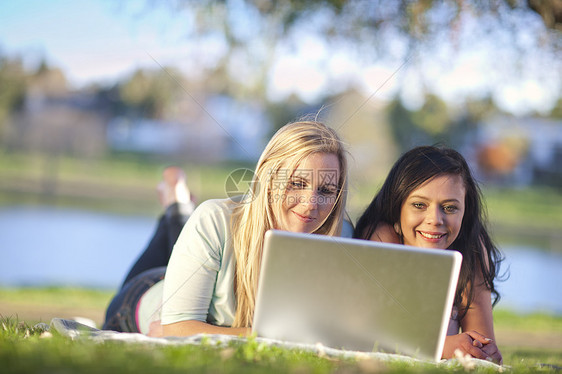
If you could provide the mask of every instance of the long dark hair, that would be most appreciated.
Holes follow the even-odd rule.
[[[502,260],[502,255],[491,239],[486,228],[486,219],[480,189],[473,177],[467,162],[461,154],[450,148],[431,146],[421,146],[412,149],[401,156],[393,166],[382,187],[357,222],[354,238],[368,239],[372,236],[379,224],[384,223],[393,226],[400,221],[401,207],[410,193],[432,178],[443,175],[461,175],[466,190],[465,201],[465,210],[459,234],[455,240],[448,249],[457,250],[463,255],[463,261],[456,291],[454,304],[459,311],[459,320],[463,318],[470,306],[474,298],[474,287],[477,269],[481,270],[486,288],[491,291],[494,298],[493,306],[499,301],[500,296],[493,282],[498,275],[499,265]],[[465,306],[462,302],[463,294],[468,298]]]

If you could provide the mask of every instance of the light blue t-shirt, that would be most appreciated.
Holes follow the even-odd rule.
[[[161,322],[167,324],[187,320],[196,320],[220,326],[230,326],[234,319],[236,304],[233,286],[235,275],[235,258],[232,243],[232,236],[230,232],[230,222],[235,203],[229,199],[209,200],[199,205],[184,227],[173,249],[166,273],[163,292]]]
[[[232,326],[236,309],[236,300],[233,287],[235,276],[235,258],[232,242],[230,223],[233,210],[237,204],[229,199],[218,199],[205,201],[196,209],[184,227],[175,245],[167,268],[163,290],[161,324],[169,324],[186,320],[197,320],[219,326]],[[351,237],[354,229],[347,220],[341,236]]]

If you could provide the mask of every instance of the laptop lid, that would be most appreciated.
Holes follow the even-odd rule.
[[[253,325],[253,330],[258,336],[280,340],[314,344],[319,342],[333,348],[363,351],[377,351],[403,354],[425,359],[440,360],[454,298],[462,257],[458,251],[427,249],[362,240],[271,230],[266,233]]]

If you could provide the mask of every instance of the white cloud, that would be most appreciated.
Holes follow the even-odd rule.
[[[384,66],[378,65],[372,65],[365,68],[361,69],[362,85],[362,92],[369,98],[372,94],[374,99],[379,99],[388,100],[392,99],[396,92],[398,85],[398,74],[400,74],[399,67],[397,65],[395,71]]]
[[[304,59],[296,57],[281,57],[275,64],[271,70],[270,79],[270,83],[268,95],[274,100],[279,100],[287,97],[294,93],[298,95],[305,101],[312,102],[322,91],[326,82],[326,75],[315,66]]]
[[[550,92],[549,87],[546,87],[535,80],[525,80],[525,81],[512,84],[498,89],[495,93],[494,97],[499,106],[517,115],[524,115],[534,110],[547,113],[553,106],[558,98],[555,92]]]

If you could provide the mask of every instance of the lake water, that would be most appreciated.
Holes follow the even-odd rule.
[[[156,218],[129,216],[50,207],[17,207],[0,208],[0,286],[42,286],[53,285],[76,286],[115,289],[119,286],[126,272],[150,238],[155,227]],[[562,254],[549,252],[523,247],[504,247],[506,259],[503,268],[510,267],[510,278],[497,284],[503,298],[498,306],[520,312],[543,311],[562,315]]]

